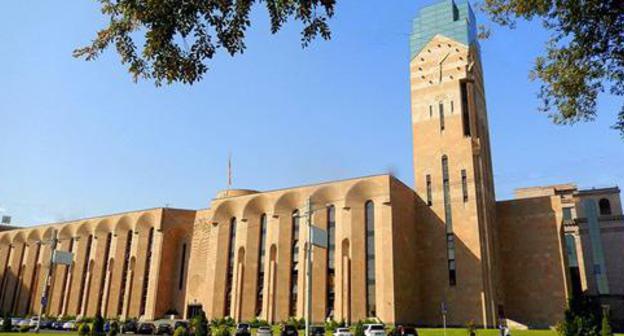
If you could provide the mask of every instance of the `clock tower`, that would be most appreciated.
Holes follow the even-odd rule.
[[[497,262],[495,240],[495,199],[488,127],[479,45],[477,39],[475,16],[467,1],[445,0],[422,9],[414,20],[410,42],[411,56],[410,63],[411,113],[413,137],[413,157],[415,189],[423,201],[422,212],[427,214],[425,223],[418,223],[424,237],[431,237],[423,243],[424,255],[435,256],[423,261],[423,310],[426,320],[436,323],[440,318],[440,306],[447,307],[449,324],[463,324],[472,320],[478,325],[495,326],[502,307],[499,302]]]

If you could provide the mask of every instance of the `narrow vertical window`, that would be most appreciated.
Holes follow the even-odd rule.
[[[468,100],[468,90],[466,82],[461,82],[461,87],[460,91],[461,95],[461,112],[462,116],[463,132],[464,136],[471,136],[470,123],[470,114]]]
[[[224,312],[223,316],[230,316],[230,310],[232,298],[233,284],[234,259],[235,249],[236,236],[237,222],[235,217],[233,217],[230,222],[230,225],[227,266],[226,281],[225,295],[226,295],[224,308]]]
[[[327,207],[327,237],[328,241],[327,256],[327,296],[326,300],[327,304],[326,318],[333,318],[334,313],[335,293],[335,222],[335,207],[331,205]]]
[[[102,304],[104,296],[104,289],[106,276],[109,263],[109,258],[112,239],[112,233],[108,233],[107,238],[104,256],[104,261],[102,267],[98,297],[98,306],[97,304],[98,309],[102,309],[103,305]],[[102,315],[106,312],[101,311]]]
[[[375,226],[374,217],[374,203],[370,200],[365,203],[365,227],[366,273],[366,297],[367,317],[376,317],[376,291],[375,284],[376,280],[375,273],[375,243],[374,224]]]
[[[184,274],[186,262],[186,252],[187,246],[185,242],[182,246],[181,256],[180,265],[179,280],[178,289],[181,290],[183,289],[184,281]]]
[[[85,256],[83,264],[83,269],[80,289],[79,294],[78,302],[79,312],[85,311],[83,305],[84,290],[85,290],[87,283],[87,275],[89,272],[89,263],[92,245],[93,235],[89,235],[87,241]]]
[[[433,106],[431,105],[429,105],[429,112],[430,118],[432,118],[433,112]]]
[[[28,298],[27,305],[26,303],[27,314],[31,312],[32,310],[31,305],[33,301],[33,298],[35,295],[37,287],[38,271],[38,265],[37,265],[39,258],[41,249],[41,245],[40,243],[36,243],[36,251],[34,261],[35,265],[36,264],[33,272],[31,276],[30,283],[31,293]],[[73,245],[73,240],[72,238],[72,244],[70,245]],[[70,246],[70,250],[71,252],[71,248]]]
[[[124,254],[124,258],[122,272],[120,290],[118,301],[117,314],[118,316],[123,314],[123,305],[125,297],[125,292],[126,288],[128,271],[130,259],[131,250],[132,242],[132,229],[127,232],[126,244]]]
[[[443,188],[445,215],[447,250],[447,254],[449,278],[449,286],[456,286],[456,273],[455,250],[455,244],[453,232],[452,221],[451,196],[450,195],[450,185],[448,167],[448,158],[445,154],[441,159],[442,166]]]
[[[291,239],[292,243],[292,263],[291,278],[290,291],[289,316],[296,316],[296,305],[298,297],[298,269],[299,247],[299,229],[300,223],[299,214],[297,210],[295,210],[292,215],[292,235]]]
[[[451,115],[454,111],[454,103],[451,99],[450,104],[450,109]]]
[[[153,252],[153,247],[154,229],[153,227],[149,229],[148,239],[147,254],[146,256],[144,273],[142,293],[140,307],[140,315],[144,315],[146,308],[146,303],[148,292],[149,279],[151,264],[151,260]]]
[[[70,267],[69,265],[65,265],[65,271],[63,276],[61,292],[61,299],[59,302],[59,307],[58,311],[62,313],[67,301],[68,301],[70,293],[66,293],[66,289],[68,288],[69,284],[68,285],[69,277]],[[69,252],[73,252],[74,241],[73,237],[69,242],[69,246],[68,250]],[[39,251],[37,251],[37,258],[38,260]]]
[[[439,105],[439,109],[440,125],[440,129],[441,131],[445,130],[445,121],[444,110],[444,106],[442,102],[440,102]]]
[[[427,205],[430,206],[432,205],[432,186],[431,175],[427,174],[426,177],[426,189],[427,201]]]
[[[462,169],[461,172],[462,193],[463,197],[463,202],[467,202],[468,200],[468,193],[467,178],[467,174],[465,169]]]
[[[258,259],[257,289],[256,306],[256,316],[260,316],[262,311],[262,307],[264,296],[264,286],[265,272],[264,274],[265,266],[266,245],[267,225],[267,218],[266,214],[262,214],[260,218],[260,237]]]

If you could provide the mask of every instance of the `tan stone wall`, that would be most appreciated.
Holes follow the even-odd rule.
[[[550,327],[562,320],[567,300],[567,265],[565,259],[562,225],[561,204],[559,197],[553,196],[497,202],[497,213],[500,242],[503,284],[505,293],[504,302],[505,315],[509,319],[536,327]]]
[[[119,316],[117,309],[120,298],[120,286],[126,239],[128,230],[133,230],[133,239],[137,241],[131,257],[144,261],[147,244],[147,233],[151,227],[155,229],[152,259],[148,289],[145,317],[150,319],[163,312],[163,306],[169,305],[158,301],[170,302],[179,294],[162,289],[158,283],[165,278],[160,275],[162,265],[165,272],[170,272],[175,263],[161,260],[163,241],[162,235],[174,231],[179,231],[190,237],[195,211],[154,209],[100,217],[76,221],[0,232],[0,269],[3,287],[0,297],[0,305],[3,310],[15,314],[38,313],[45,280],[49,270],[50,244],[53,230],[57,231],[59,240],[57,250],[74,252],[74,262],[70,269],[63,265],[56,265],[50,283],[46,312],[47,316],[80,315],[94,316],[99,310],[109,317]],[[128,303],[131,316],[137,317],[143,288],[143,268],[138,268],[139,274],[134,278],[132,299],[124,298]],[[176,247],[167,243],[167,250],[175,254]],[[106,253],[109,233],[111,238],[108,259]],[[90,252],[86,251],[90,235],[92,240]]]

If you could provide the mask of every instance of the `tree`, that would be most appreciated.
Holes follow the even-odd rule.
[[[607,309],[605,309],[603,313],[601,331],[601,335],[604,336],[613,336],[612,328],[611,327],[609,321],[609,314]]]
[[[109,20],[108,26],[99,31],[90,45],[74,50],[74,57],[83,58],[90,61],[95,59],[112,44],[134,79],[153,79],[157,86],[177,82],[192,84],[201,79],[208,69],[207,60],[212,59],[218,49],[224,49],[232,56],[241,53],[246,49],[244,41],[246,30],[250,25],[250,11],[256,2],[264,4],[268,11],[272,33],[277,33],[284,24],[292,19],[303,24],[301,35],[301,43],[304,48],[319,35],[326,40],[331,36],[328,21],[334,14],[335,0],[309,0],[305,1],[289,0],[189,0],[185,1],[173,0],[154,1],[144,0],[98,0],[101,6],[101,11]],[[137,46],[137,41],[142,41],[143,45],[141,51]]]
[[[540,20],[545,28],[551,31],[551,36],[546,45],[546,54],[538,57],[529,78],[542,82],[538,96],[541,102],[540,109],[548,114],[556,124],[573,124],[577,122],[594,120],[598,112],[596,104],[598,96],[607,89],[613,95],[624,96],[624,28],[624,2],[619,0],[553,1],[549,0],[485,0],[481,8],[493,21],[503,26],[514,28],[517,19]],[[624,139],[624,103],[620,108],[616,122],[613,126]]]
[[[574,296],[569,299],[568,306],[564,314],[564,321],[558,328],[561,336],[596,336],[600,335],[600,306],[594,299],[584,296]]]
[[[201,312],[197,315],[192,318],[191,322],[191,326],[193,333],[193,335],[198,336],[207,336],[209,333],[208,319],[207,319],[205,314],[203,310],[201,310]]]

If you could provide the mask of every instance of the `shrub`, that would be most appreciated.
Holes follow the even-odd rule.
[[[95,336],[104,334],[104,326],[105,322],[102,316],[98,313],[93,320],[93,326],[90,334]]]
[[[89,335],[90,331],[90,327],[89,327],[88,323],[81,323],[79,327],[78,328],[78,334],[81,336],[85,336]]]
[[[202,309],[200,313],[192,318],[190,323],[193,335],[196,336],[207,336],[209,332],[208,329],[208,321],[205,314]]]
[[[24,326],[20,326],[19,331],[19,332],[24,333],[31,331],[29,330],[31,329],[29,325],[22,325]]]
[[[469,336],[476,336],[476,331],[477,329],[475,324],[474,321],[469,321],[466,325],[467,332]]]
[[[595,300],[588,297],[582,296],[576,297],[574,296],[569,299],[568,307],[564,314],[564,322],[558,327],[560,335],[565,336],[598,336],[600,329],[600,306]]]
[[[230,336],[230,334],[229,327],[226,325],[221,325],[215,329],[215,333],[214,331],[213,336]]]
[[[613,332],[609,322],[609,315],[608,310],[605,310],[603,314],[602,320],[601,333],[602,336],[613,336]]]
[[[184,327],[180,326],[174,331],[174,332],[173,336],[186,336],[188,335],[186,329]]]
[[[111,321],[110,324],[110,328],[108,334],[110,336],[114,336],[118,335],[120,330],[119,323],[116,321]]]
[[[364,328],[362,323],[363,322],[359,321],[355,324],[354,336],[365,336],[364,332]]]
[[[3,320],[2,329],[2,331],[7,332],[11,332],[13,328],[12,323],[11,317],[9,316],[5,316]]]
[[[326,331],[329,331],[333,333],[336,329],[340,326],[339,323],[332,319],[329,320],[325,322],[325,327]]]

